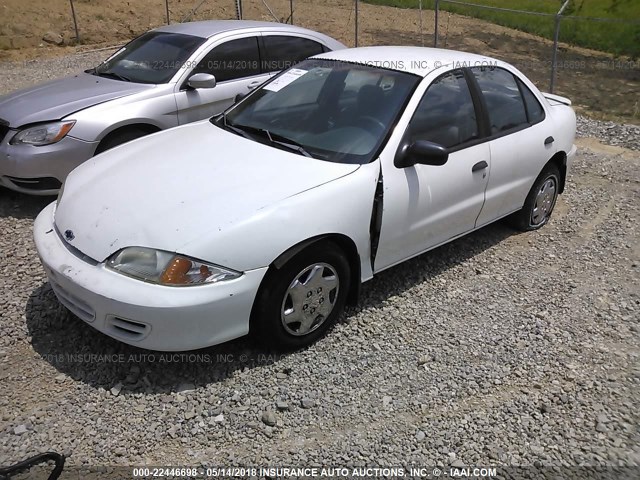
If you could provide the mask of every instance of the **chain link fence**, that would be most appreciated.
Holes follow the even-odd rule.
[[[640,120],[640,21],[588,18],[561,14],[566,12],[546,13],[491,7],[458,0],[404,0],[401,4],[412,8],[396,8],[371,4],[356,0],[139,0],[134,1],[108,0],[70,0],[65,4],[54,2],[46,20],[39,23],[40,32],[25,20],[26,27],[19,31],[20,22],[15,21],[9,26],[0,25],[0,49],[21,48],[43,40],[42,36],[50,36],[48,43],[75,44],[78,38],[85,44],[119,45],[147,30],[168,23],[214,19],[247,19],[291,23],[329,34],[349,46],[378,45],[421,45],[463,50],[492,56],[514,64],[542,89],[570,97],[580,110],[582,105],[592,112]],[[597,41],[601,45],[609,42],[611,51],[621,44],[620,37],[638,50],[629,57],[571,46],[574,42]],[[26,11],[36,7],[30,4],[24,6],[26,17],[37,18],[38,11]],[[4,35],[8,32],[13,35],[9,43]],[[519,30],[536,31],[539,35],[529,34]],[[507,28],[499,24],[515,26],[521,30]]]
[[[440,47],[463,50],[486,54],[511,63],[522,71],[542,89],[572,98],[579,109],[583,106],[605,117],[611,114],[627,117],[636,121],[640,120],[640,35],[640,20],[621,20],[564,15],[569,2],[565,1],[556,14],[492,7],[456,0],[434,0],[435,14],[433,29],[433,44]],[[576,47],[574,43],[607,45],[611,51],[619,50],[622,40],[616,44],[615,38],[624,38],[629,55],[603,52],[583,47]],[[499,24],[517,26],[522,30],[536,31],[541,35],[535,35],[512,29],[504,28]],[[629,35],[638,37],[638,42],[628,42]],[[469,19],[474,22],[470,29]]]

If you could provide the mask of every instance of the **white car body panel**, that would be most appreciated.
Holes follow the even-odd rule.
[[[482,226],[521,208],[532,185],[546,163],[556,152],[553,145],[544,145],[544,140],[551,132],[550,124],[542,122],[523,130],[487,142],[490,147],[491,167],[488,172],[488,182],[485,199],[485,204],[477,222],[477,227]]]
[[[262,210],[278,204],[282,200],[354,172],[359,166],[308,160],[295,154],[268,147],[224,131],[207,120],[167,131],[158,142],[157,134],[141,138],[88,161],[70,173],[56,216],[56,224],[60,231],[74,231],[73,246],[95,260],[102,261],[121,248],[128,246],[147,246],[168,251],[179,251],[183,245],[208,235],[213,239],[242,222],[252,222],[262,216]],[[216,249],[201,259],[242,271],[249,268],[245,255],[237,249],[226,250]],[[162,187],[151,194],[141,183],[155,182]],[[252,232],[250,240],[255,242],[255,235],[267,236],[274,226],[269,224],[263,232]],[[201,209],[185,209],[183,205],[201,205]],[[241,202],[235,195],[243,191]],[[91,182],[92,188],[86,189],[86,181]],[[101,199],[110,198],[107,206]],[[243,171],[244,175],[237,175],[238,169]],[[289,172],[290,176],[283,176],[281,172]]]
[[[166,351],[190,350],[224,342],[248,334],[249,322],[237,320],[249,318],[256,292],[268,268],[245,271],[241,278],[222,284],[212,284],[189,288],[162,287],[127,277],[108,269],[103,264],[87,269],[87,263],[69,250],[52,226],[55,204],[49,204],[37,218],[34,227],[36,245],[52,288],[60,302],[80,318],[101,332],[131,344],[145,348]],[[179,321],[183,318],[188,318],[188,322]]]
[[[395,168],[394,158],[405,131],[422,97],[433,80],[443,72],[439,70],[424,78],[408,105],[381,157],[385,191],[383,220],[375,266],[377,272],[403,261],[473,229],[484,202],[484,193],[487,183],[486,170],[472,173],[471,168],[476,162],[485,161],[490,164],[491,158],[488,142],[451,154],[446,165],[441,167],[418,164],[404,169]],[[458,188],[450,188],[453,183]]]
[[[476,229],[521,208],[538,174],[557,152],[565,153],[567,170],[574,154],[575,114],[563,101],[549,100],[512,67],[492,59],[492,63],[516,73],[543,104],[546,118],[540,123],[451,152],[447,163],[441,166],[417,165],[398,169],[393,161],[412,116],[428,86],[448,67],[419,71],[424,77],[397,122],[378,158],[365,165],[335,163],[308,158],[232,134],[204,120],[155,134],[113,149],[83,165],[70,174],[57,210],[52,205],[39,215],[34,228],[36,245],[54,289],[62,303],[99,330],[125,342],[145,348],[176,350],[202,347],[247,334],[255,295],[268,269],[285,252],[319,236],[336,235],[355,245],[362,282],[383,270]],[[104,267],[104,260],[128,245],[176,252],[244,273],[240,278],[219,284],[180,288],[159,286],[126,277]],[[407,60],[420,49],[381,48],[329,52],[319,57],[364,62],[385,58],[403,51]],[[130,337],[113,327],[114,315],[146,324],[144,337]],[[378,185],[382,187],[382,219],[379,233],[373,227],[374,200]],[[463,54],[451,62],[483,62],[487,58]],[[472,173],[473,165],[486,160],[488,167]],[[171,319],[175,316],[188,320],[189,329]],[[446,51],[435,51],[434,58],[446,59]],[[88,255],[95,264],[88,264],[81,255]],[[93,318],[79,307],[86,304]],[[372,244],[378,241],[373,262]],[[553,136],[554,141],[545,145],[546,137]],[[68,242],[61,238],[69,230]],[[208,324],[206,312],[213,312]]]

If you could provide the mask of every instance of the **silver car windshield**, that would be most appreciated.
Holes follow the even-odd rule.
[[[214,121],[216,125],[248,138],[310,157],[340,163],[367,163],[374,159],[383,145],[398,117],[420,80],[417,75],[364,65],[311,58],[282,73]]]
[[[178,70],[189,66],[185,64],[198,47],[204,43],[205,39],[200,37],[182,34],[162,32],[147,32],[129,43],[97,67],[86,72],[122,81],[128,81],[139,83],[159,84],[168,82]]]

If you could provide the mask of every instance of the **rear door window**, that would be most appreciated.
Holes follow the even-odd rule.
[[[513,74],[501,68],[493,67],[475,67],[471,69],[483,94],[487,106],[490,123],[490,135],[496,135],[520,127],[528,125],[527,113],[523,99]]]
[[[193,73],[209,73],[215,76],[218,82],[233,80],[260,74],[260,56],[257,37],[247,37],[228,41],[213,48],[199,63]]]
[[[319,43],[309,39],[291,36],[269,35],[263,37],[265,49],[265,58],[263,62],[263,68],[264,72],[273,72],[286,69],[311,56],[325,52],[325,48]]]

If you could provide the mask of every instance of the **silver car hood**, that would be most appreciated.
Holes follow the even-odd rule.
[[[5,120],[12,129],[33,123],[61,119],[73,113],[91,106],[151,88],[156,85],[133,83],[122,81],[82,73],[77,75],[66,77],[41,84],[25,89],[16,91],[0,97],[0,119]]]

